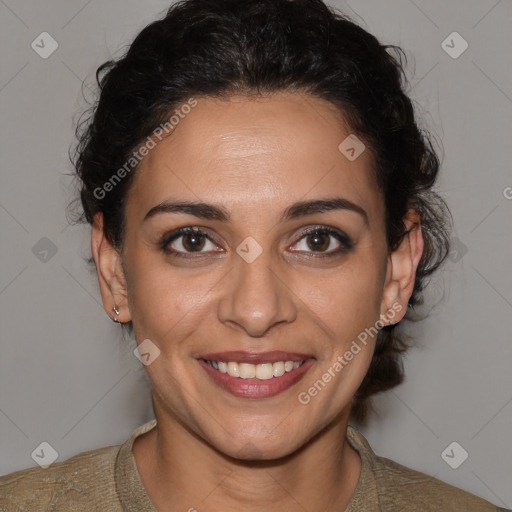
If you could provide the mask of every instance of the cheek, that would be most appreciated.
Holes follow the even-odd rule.
[[[148,338],[152,339],[164,349],[170,344],[164,344],[170,337],[174,340],[184,338],[192,328],[197,328],[199,321],[198,317],[205,314],[204,310],[208,291],[214,288],[219,276],[214,272],[193,274],[192,272],[171,266],[163,257],[151,252],[140,250],[129,261],[129,298],[133,324],[137,340]]]
[[[372,358],[377,330],[372,327],[379,318],[381,282],[383,278],[377,261],[361,258],[361,263],[354,263],[341,267],[329,277],[303,287],[304,294],[302,298],[310,311],[311,316],[327,335],[321,338],[319,349],[320,358],[317,371],[301,385],[297,398],[298,402],[308,410],[308,418],[323,418],[326,422],[332,420],[351,400],[365,376]]]
[[[330,330],[330,339],[334,336],[337,341],[346,341],[351,339],[379,318],[382,287],[382,275],[375,261],[361,259],[361,263],[351,262],[324,276],[313,280],[303,280],[296,286],[303,291],[299,295],[308,308],[321,322],[326,330]]]

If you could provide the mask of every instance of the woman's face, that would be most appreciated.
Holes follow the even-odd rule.
[[[122,259],[128,299],[124,320],[132,319],[138,344],[145,340],[146,369],[154,388],[155,412],[175,420],[229,456],[275,458],[289,454],[349,410],[350,402],[369,366],[376,340],[370,336],[363,345],[357,338],[391,306],[383,300],[389,279],[383,198],[372,176],[372,156],[367,148],[354,161],[352,152],[342,153],[338,146],[351,134],[332,105],[320,99],[294,93],[278,93],[263,99],[235,97],[228,101],[197,98],[197,105],[180,120],[172,135],[158,143],[140,163],[126,202],[126,229]],[[306,360],[301,367],[287,371],[282,362]],[[200,233],[176,233],[179,228],[192,228]],[[216,369],[204,360],[213,360],[220,368]],[[229,374],[218,360],[228,364]],[[237,372],[254,378],[236,377]],[[350,360],[344,354],[353,351]]]

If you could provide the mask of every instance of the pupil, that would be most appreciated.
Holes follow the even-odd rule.
[[[203,236],[199,234],[186,234],[183,238],[183,245],[187,251],[195,251],[200,250],[203,248],[205,241]]]
[[[308,244],[310,248],[316,250],[323,251],[327,249],[329,245],[329,237],[323,234],[316,233],[308,236]]]

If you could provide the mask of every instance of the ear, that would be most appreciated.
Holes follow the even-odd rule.
[[[118,319],[120,323],[126,323],[131,320],[131,316],[128,305],[126,282],[122,265],[122,258],[120,254],[107,239],[104,235],[103,228],[103,214],[100,212],[94,215],[91,238],[91,250],[96,266],[101,296],[104,308],[108,316],[113,320],[116,316],[113,310],[114,305],[118,307],[119,312]]]
[[[404,218],[404,223],[408,233],[397,248],[389,255],[387,267],[386,278],[381,301],[381,320],[383,325],[393,325],[402,319],[406,312],[408,302],[412,294],[414,287],[417,267],[421,258],[424,246],[419,215],[413,210],[409,210]]]

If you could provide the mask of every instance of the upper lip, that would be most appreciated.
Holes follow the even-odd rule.
[[[310,354],[295,353],[282,351],[252,352],[247,351],[223,351],[225,352],[208,353],[198,356],[197,359],[203,359],[213,361],[233,362],[254,364],[273,363],[280,361],[284,361],[301,362],[314,357]]]

